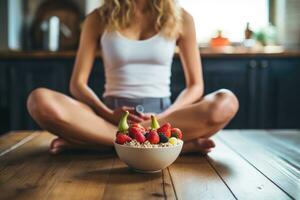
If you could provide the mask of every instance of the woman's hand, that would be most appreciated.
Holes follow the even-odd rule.
[[[129,111],[130,115],[129,113],[128,119],[128,123],[139,123],[143,121],[148,120],[150,119],[150,115],[141,113],[137,113],[134,107],[131,107],[123,106],[115,109],[111,115],[109,120],[116,125],[118,124],[120,119],[125,111]]]

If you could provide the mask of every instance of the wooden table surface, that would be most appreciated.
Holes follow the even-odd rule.
[[[253,200],[262,199],[266,200],[287,199],[300,199],[300,131],[290,130],[267,131],[261,130],[232,130],[230,131],[223,131],[214,138],[218,147],[208,156],[192,155],[181,156],[168,168],[159,173],[153,174],[140,174],[132,171],[113,154],[106,154],[98,152],[68,152],[55,156],[48,154],[47,150],[53,136],[46,132],[12,132],[0,137],[0,199],[12,200],[17,199],[73,199],[131,199],[216,199],[249,199]]]

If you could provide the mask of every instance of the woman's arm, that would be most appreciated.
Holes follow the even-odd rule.
[[[73,96],[80,101],[81,101],[92,107],[95,112],[99,115],[109,120],[113,112],[113,111],[106,107],[88,85],[88,81],[92,67],[94,62],[95,56],[99,46],[99,40],[101,33],[101,22],[99,18],[97,11],[94,11],[86,17],[81,34],[79,48],[77,52],[76,59],[70,83],[70,91]]]
[[[87,17],[84,23],[83,28],[81,35],[79,48],[77,53],[74,67],[70,83],[70,91],[73,96],[78,100],[88,105],[100,116],[114,124],[118,124],[120,118],[125,110],[129,110],[130,114],[128,118],[131,121],[136,122],[140,122],[144,119],[148,118],[144,116],[137,116],[135,113],[135,109],[131,107],[127,107],[123,106],[114,110],[109,109],[98,97],[94,92],[88,85],[88,81],[95,57],[97,51],[100,44],[100,37],[103,31],[102,24],[97,9],[90,14]]]
[[[201,99],[204,89],[202,70],[202,66],[201,63],[199,50],[197,45],[195,29],[193,17],[189,14],[183,9],[183,33],[179,36],[178,40],[179,54],[180,58],[183,68],[185,76],[186,83],[186,87],[180,94],[172,105],[165,111],[160,115],[164,115],[182,107],[182,106],[191,104]]]

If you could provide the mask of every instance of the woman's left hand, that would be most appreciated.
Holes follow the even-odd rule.
[[[141,116],[141,118],[145,120],[146,122],[146,120],[150,120],[151,119],[151,115],[156,115],[153,113],[142,113]]]

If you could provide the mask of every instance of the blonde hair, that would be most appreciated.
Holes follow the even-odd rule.
[[[179,5],[176,0],[148,0],[149,4],[149,7],[155,18],[155,31],[160,32],[167,38],[174,39],[178,37],[181,32],[182,26],[182,22],[181,9]],[[106,30],[111,31],[124,29],[130,26],[131,20],[133,16],[134,6],[134,0],[104,0],[103,5],[99,9],[99,13],[102,21]]]

